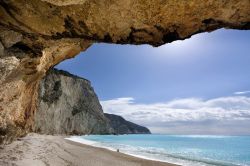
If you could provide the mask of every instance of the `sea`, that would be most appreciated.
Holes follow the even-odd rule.
[[[68,138],[69,140],[97,147],[100,147],[115,151],[119,148],[119,152],[142,158],[166,162],[173,163],[186,166],[250,166],[250,136],[227,136],[205,135],[173,135],[151,134],[133,134],[129,135],[97,135],[75,136]]]

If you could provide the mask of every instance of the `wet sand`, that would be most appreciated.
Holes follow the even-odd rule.
[[[111,151],[106,149],[94,147],[70,141],[63,139],[66,137],[60,136],[42,135],[31,133],[26,136],[16,141],[9,145],[0,146],[0,165],[3,166],[176,166],[172,164],[161,162],[143,159],[135,157],[121,153]]]

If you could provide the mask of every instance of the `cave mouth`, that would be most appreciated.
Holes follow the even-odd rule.
[[[100,42],[106,43],[127,44],[132,44],[136,45],[145,44],[149,44],[153,46],[157,46],[177,40],[182,40],[187,39],[196,34],[206,32],[210,32],[222,28],[244,30],[250,29],[249,22],[249,11],[250,5],[248,1],[213,1],[204,2],[194,1],[153,1],[118,1],[116,2],[110,1],[106,3],[83,0],[41,0],[29,1],[22,0],[18,1],[0,1],[0,71],[1,75],[0,82],[0,143],[9,143],[21,136],[25,135],[32,130],[34,123],[34,116],[37,110],[36,104],[37,102],[39,83],[51,67],[88,49],[92,44]],[[127,93],[138,90],[144,87],[150,97],[161,93],[166,94],[163,90],[155,94],[156,90],[146,89],[146,85],[150,86],[150,80],[157,80],[156,77],[164,77],[165,74],[156,73],[153,78],[148,71],[148,75],[147,80],[142,73],[130,79],[133,80],[139,79],[145,82],[139,85],[128,83],[126,84],[137,89],[127,88]],[[164,70],[163,65],[166,61],[159,57],[158,61],[163,63],[154,65],[138,66],[139,70],[145,70],[145,68],[151,68],[153,72],[156,67]],[[103,90],[110,90],[110,95],[112,89],[116,90],[125,86],[121,84],[118,88],[115,82],[111,89],[106,86]],[[104,100],[95,80],[90,78],[94,84],[101,99]],[[126,76],[134,72],[130,72],[118,78],[126,83]],[[178,78],[179,74],[168,75],[171,79]],[[129,61],[128,66],[134,67],[135,60]],[[134,95],[132,97],[139,101],[144,100],[138,96]],[[107,80],[108,73],[103,73],[102,79]],[[159,80],[155,86],[159,86],[166,82]],[[148,59],[143,57],[139,60],[148,60],[153,62],[157,59]],[[125,92],[123,94],[119,94],[114,97],[127,96]],[[113,83],[106,81],[103,85]],[[181,93],[184,93],[183,89],[178,89]],[[182,62],[176,58],[176,63]],[[59,98],[55,94],[54,99]],[[127,63],[127,58],[123,60]],[[166,71],[175,70],[173,68]]]
[[[239,131],[243,134],[250,134],[247,128],[250,124],[245,121],[248,117],[232,116],[242,111],[248,116],[250,113],[249,103],[250,99],[248,74],[250,63],[250,58],[247,54],[249,46],[250,31],[229,30],[221,29],[211,33],[204,33],[193,36],[189,39],[182,41],[177,41],[158,47],[152,47],[148,45],[127,45],[107,44],[103,43],[95,44],[75,58],[63,61],[54,68],[68,71],[73,74],[90,80],[101,102],[104,112],[113,113],[123,116],[132,121],[150,128],[152,132],[157,133],[180,134],[204,134],[204,131],[211,131],[207,134],[237,134]],[[239,119],[243,119],[243,125],[237,125]],[[190,131],[186,131],[184,126],[189,126]],[[216,129],[214,125],[221,126],[220,130]],[[234,130],[229,130],[234,125]],[[221,115],[217,110],[221,110]]]

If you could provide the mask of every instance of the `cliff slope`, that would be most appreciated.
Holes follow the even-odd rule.
[[[104,114],[96,94],[91,86],[90,81],[71,74],[65,71],[54,69],[50,69],[44,79],[40,82],[37,103],[37,111],[35,115],[34,131],[43,134],[65,134],[69,135],[98,134],[147,134],[151,132],[146,128],[125,120],[125,119],[120,116],[111,114]]]
[[[104,115],[109,119],[111,125],[115,132],[115,134],[151,134],[150,130],[147,128],[136,124],[128,121],[126,120],[122,117],[117,115],[105,113]]]
[[[89,81],[85,79],[75,76],[67,72],[60,70],[54,69],[50,69],[47,75],[41,82],[39,88],[38,99],[38,103],[37,111],[35,115],[35,131],[40,133],[47,134],[107,134],[114,133],[103,113],[102,108],[96,95]]]

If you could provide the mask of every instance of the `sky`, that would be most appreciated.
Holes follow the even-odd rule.
[[[104,112],[118,114],[131,121],[146,126],[154,133],[177,134],[205,134],[250,135],[250,129],[250,31],[229,30],[221,29],[210,33],[204,33],[195,35],[190,38],[183,41],[178,41],[158,47],[154,47],[147,45],[120,45],[99,43],[93,45],[87,50],[76,57],[65,61],[55,67],[90,80],[101,102]]]

